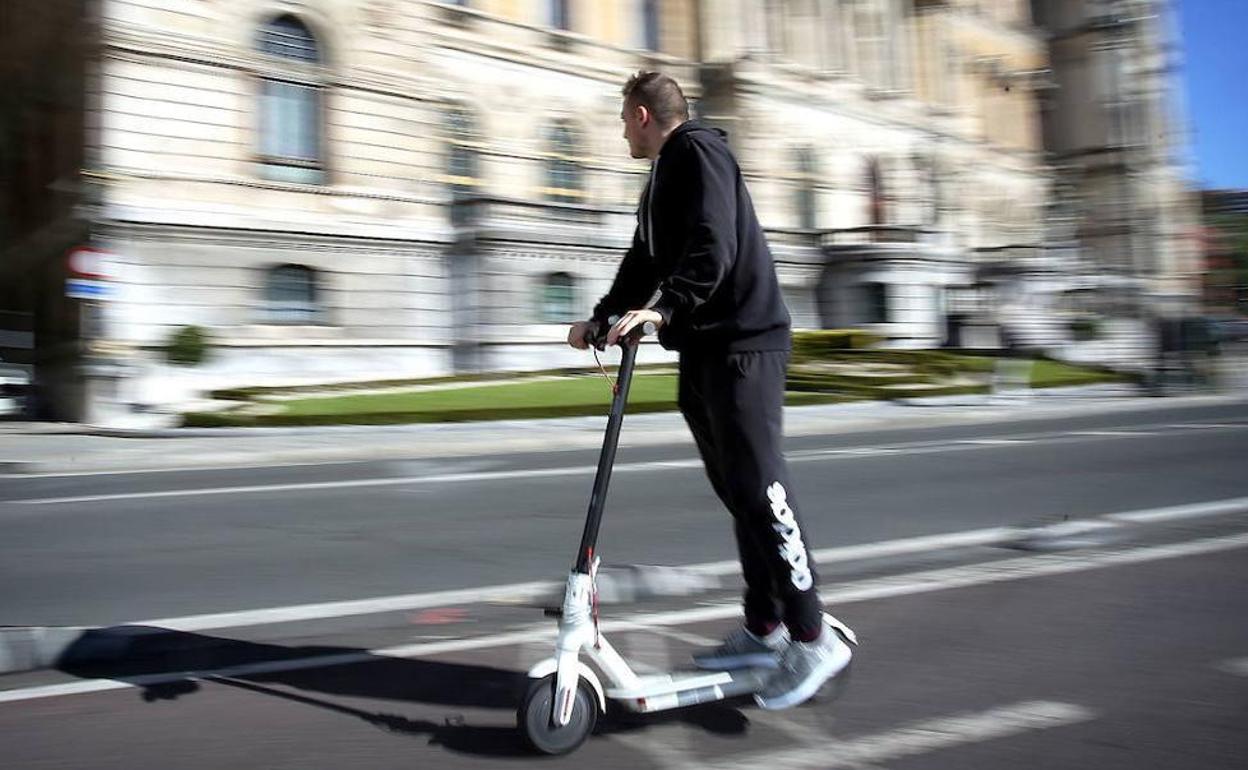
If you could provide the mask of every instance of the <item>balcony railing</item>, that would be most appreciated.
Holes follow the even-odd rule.
[[[821,246],[825,248],[831,247],[860,246],[879,244],[912,244],[923,243],[929,240],[932,232],[921,227],[894,225],[873,225],[859,227],[825,231],[821,233]]]
[[[606,207],[574,203],[482,196],[462,198],[452,204],[456,209],[453,219],[463,232],[477,238],[499,238],[527,241],[579,242],[587,244],[626,245],[633,232],[635,211],[627,207]]]

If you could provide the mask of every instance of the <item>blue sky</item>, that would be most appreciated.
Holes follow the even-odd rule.
[[[1189,122],[1192,134],[1190,138],[1198,182],[1203,187],[1248,189],[1248,36],[1248,0],[1176,0],[1184,55],[1183,78]]]

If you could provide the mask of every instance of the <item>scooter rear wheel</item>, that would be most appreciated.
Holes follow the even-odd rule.
[[[538,752],[550,755],[562,755],[572,752],[586,740],[595,726],[598,715],[598,706],[593,691],[584,679],[579,680],[569,723],[561,727],[554,724],[552,718],[556,676],[552,674],[530,683],[517,712],[517,723],[527,743]]]

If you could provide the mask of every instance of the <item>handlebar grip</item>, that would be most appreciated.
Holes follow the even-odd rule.
[[[605,343],[607,334],[610,328],[618,321],[618,317],[613,316],[604,323],[592,323],[585,336],[586,342],[591,346],[599,350],[605,350]]]
[[[594,347],[600,350],[605,349],[605,342],[608,331],[620,320],[620,316],[610,316],[605,323],[593,326],[586,335],[586,341]],[[633,329],[629,336],[638,341],[641,337],[657,334],[657,327],[654,322],[648,321]]]

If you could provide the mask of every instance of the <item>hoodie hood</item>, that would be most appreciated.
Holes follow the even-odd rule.
[[[610,290],[595,307],[592,317],[600,323],[635,308],[648,307],[661,315],[665,321],[658,333],[660,343],[669,350],[705,352],[789,351],[791,323],[770,251],[725,131],[697,121],[687,121],[671,130],[651,171],[650,180],[639,200],[637,230]]]
[[[664,143],[664,148],[678,137],[699,135],[704,138],[713,137],[720,141],[726,142],[728,137],[727,132],[721,128],[709,126],[696,118],[683,123],[673,130]]]

